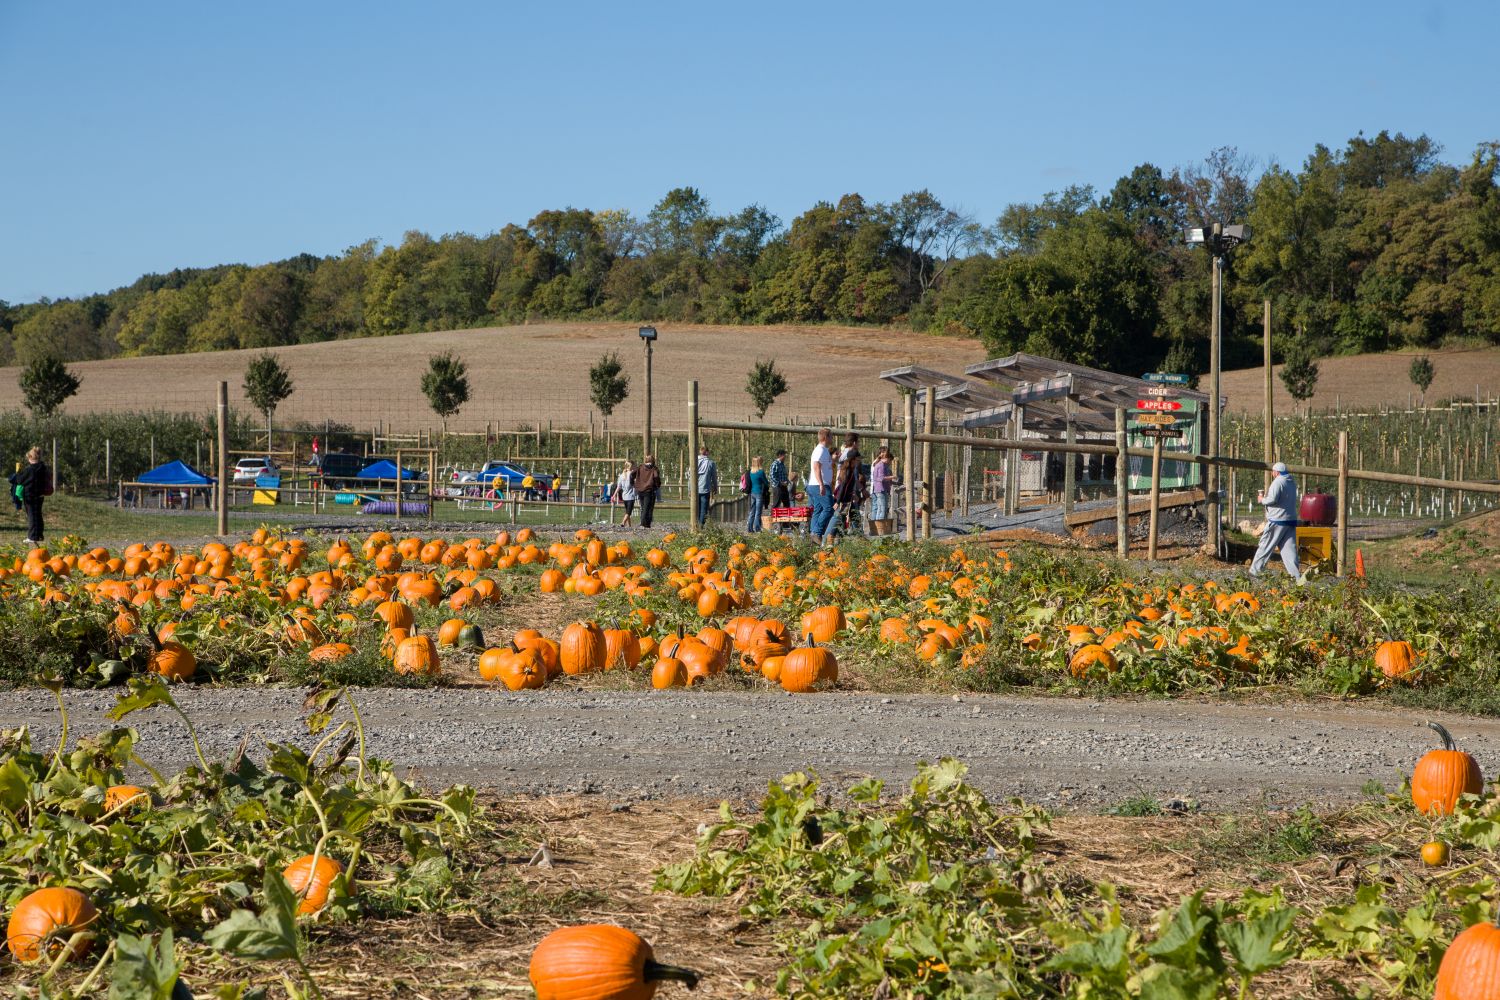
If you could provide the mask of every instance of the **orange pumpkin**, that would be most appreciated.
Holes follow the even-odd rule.
[[[634,669],[639,665],[642,655],[641,645],[634,632],[628,629],[609,629],[604,631],[606,647],[605,660],[606,669]]]
[[[692,988],[698,983],[698,976],[689,970],[656,963],[649,944],[629,930],[611,925],[581,925],[560,928],[547,935],[537,946],[531,957],[529,975],[537,1000],[651,1000],[660,982],[670,980],[682,982]]]
[[[141,805],[149,802],[149,794],[142,788],[132,785],[113,785],[106,790],[103,806],[106,812],[111,812],[132,805]]]
[[[785,655],[782,661],[779,674],[779,682],[783,689],[797,693],[811,692],[820,682],[832,683],[837,681],[838,675],[837,661],[830,650],[816,645],[816,640],[809,637],[806,645],[795,649]]]
[[[560,660],[563,672],[572,675],[603,671],[607,664],[607,645],[603,631],[595,622],[576,622],[566,628],[561,639]]]
[[[1069,662],[1069,668],[1074,677],[1083,678],[1089,675],[1095,667],[1101,668],[1107,673],[1115,671],[1119,667],[1115,656],[1105,645],[1091,643],[1080,646],[1073,654]]]
[[[439,647],[453,646],[458,643],[460,633],[469,623],[463,619],[453,618],[445,621],[440,625],[437,642]]]
[[[344,871],[342,863],[326,856],[318,856],[316,866],[312,855],[306,855],[285,866],[282,875],[288,886],[300,899],[297,913],[305,915],[318,912],[327,904],[333,880]]]
[[[687,686],[687,679],[686,668],[682,661],[669,657],[660,657],[652,668],[651,677],[652,688],[661,689]]]
[[[196,660],[193,653],[180,643],[174,642],[164,642],[152,654],[148,662],[148,669],[170,681],[186,680],[194,675],[196,668]]]
[[[1500,995],[1500,927],[1488,922],[1481,922],[1471,926],[1456,936],[1443,955],[1438,972],[1433,996],[1434,1000],[1496,1000]]]
[[[1399,640],[1387,640],[1378,646],[1375,653],[1375,663],[1385,677],[1392,679],[1401,679],[1411,672],[1415,665],[1416,654],[1410,642]]]
[[[509,690],[538,689],[544,686],[547,679],[547,671],[540,658],[534,650],[518,650],[501,659],[498,674],[500,680]]]
[[[841,607],[830,605],[814,609],[803,616],[801,622],[801,632],[804,639],[809,637],[816,643],[830,643],[836,635],[847,627],[847,622]]]
[[[22,899],[13,910],[8,923],[7,936],[8,948],[19,962],[33,962],[46,955],[50,959],[66,951],[68,960],[78,959],[87,954],[92,945],[92,936],[87,929],[98,919],[98,912],[86,895],[75,889],[63,887],[37,889]],[[72,944],[73,936],[81,932],[85,935]]]
[[[1437,733],[1443,742],[1443,749],[1430,751],[1421,758],[1415,768],[1410,783],[1413,803],[1419,812],[1426,814],[1452,814],[1462,794],[1482,794],[1483,780],[1479,766],[1472,756],[1458,749],[1449,732],[1442,725],[1430,721],[1427,725]]]
[[[396,648],[394,659],[394,670],[401,674],[424,675],[437,674],[440,670],[440,661],[436,645],[429,636],[419,635],[412,635],[400,641]]]

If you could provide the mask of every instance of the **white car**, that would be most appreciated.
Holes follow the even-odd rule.
[[[234,483],[254,483],[257,478],[263,475],[274,475],[279,470],[273,460],[262,458],[242,458],[236,463],[232,477]]]

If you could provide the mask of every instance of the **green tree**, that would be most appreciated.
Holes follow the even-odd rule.
[[[293,380],[274,354],[267,352],[254,357],[247,366],[243,381],[243,387],[247,400],[265,417],[267,424],[267,453],[271,450],[273,414],[278,405],[291,395],[294,389]]]
[[[614,408],[628,397],[629,377],[622,373],[622,365],[616,352],[610,352],[603,355],[600,359],[590,370],[590,399],[602,414],[605,428]]]
[[[1420,390],[1422,403],[1425,407],[1425,394],[1435,377],[1435,367],[1426,354],[1413,358],[1408,370],[1409,380]]]
[[[757,419],[763,418],[766,412],[776,399],[787,391],[788,387],[787,381],[781,372],[777,371],[774,359],[763,361],[757,360],[750,371],[745,391],[751,398],[756,411]]]
[[[22,370],[19,381],[25,404],[35,417],[42,418],[50,417],[69,398],[76,394],[81,384],[80,379],[70,371],[64,363],[55,357],[48,356],[35,359]]]
[[[431,407],[442,421],[444,435],[446,436],[448,418],[457,413],[471,396],[466,364],[450,352],[430,357],[428,370],[424,374],[421,381],[421,388]]]
[[[1289,352],[1280,372],[1280,377],[1285,387],[1294,400],[1305,404],[1313,397],[1320,372],[1310,350],[1300,343]]]
[[[47,358],[55,358],[70,361],[88,360],[103,357],[106,353],[98,331],[83,303],[63,300],[33,313],[15,326],[14,339],[15,360],[23,365]]]

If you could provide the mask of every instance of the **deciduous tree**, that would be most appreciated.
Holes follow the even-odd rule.
[[[599,410],[603,418],[605,428],[614,408],[628,397],[629,377],[622,372],[622,365],[616,352],[610,352],[603,355],[600,359],[590,370],[590,399]]]
[[[787,391],[788,385],[784,375],[776,369],[775,360],[756,361],[750,371],[746,387],[747,394],[751,397],[758,419],[762,418],[776,399]]]
[[[446,436],[448,419],[459,411],[470,398],[470,390],[466,363],[448,351],[430,358],[428,369],[422,376],[421,388],[434,412],[439,416],[442,422],[444,436]]]
[[[76,394],[82,381],[57,357],[46,356],[34,360],[23,368],[19,380],[25,404],[37,418],[50,417],[69,398]]]

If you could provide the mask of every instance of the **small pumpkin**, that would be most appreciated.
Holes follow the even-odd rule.
[[[398,601],[388,600],[377,605],[374,611],[375,617],[385,622],[388,629],[401,628],[410,630],[415,622],[411,607]]]
[[[10,917],[7,930],[7,945],[17,961],[32,962],[44,956],[52,958],[67,950],[67,960],[79,959],[92,947],[92,936],[86,931],[98,919],[98,911],[84,893],[69,887],[51,887],[35,890],[17,903]],[[74,943],[72,939],[81,932],[85,934]]]
[[[326,856],[319,856],[314,866],[314,855],[306,855],[285,866],[282,875],[288,886],[300,899],[297,913],[305,915],[319,912],[328,902],[333,880],[344,871],[342,863]]]
[[[1479,766],[1473,757],[1466,752],[1460,751],[1446,728],[1435,722],[1427,722],[1428,727],[1438,734],[1444,744],[1442,749],[1429,751],[1419,761],[1414,770],[1410,783],[1413,803],[1419,812],[1426,814],[1452,814],[1462,794],[1482,794],[1483,780]]]
[[[498,679],[511,691],[541,689],[547,680],[547,671],[536,650],[515,650],[501,660],[498,671]]]
[[[528,974],[538,1000],[651,1000],[662,981],[678,981],[694,989],[700,977],[690,970],[657,963],[650,945],[630,930],[612,925],[580,925],[560,928],[547,935],[537,946],[531,957]]]
[[[311,650],[308,655],[309,660],[313,662],[336,662],[353,654],[353,648],[347,643],[339,641],[320,645]]]
[[[103,804],[105,812],[112,812],[127,807],[134,807],[143,805],[149,802],[149,794],[143,789],[138,786],[130,785],[112,785],[106,791]]]
[[[1421,846],[1420,855],[1425,866],[1432,867],[1439,867],[1447,864],[1450,856],[1450,847],[1445,841],[1430,841]]]
[[[801,632],[804,638],[811,637],[814,642],[825,644],[832,641],[837,634],[847,628],[847,621],[842,609],[834,604],[813,609],[803,616],[801,622]]]
[[[1097,666],[1107,673],[1115,671],[1118,667],[1117,659],[1111,650],[1102,644],[1090,643],[1078,647],[1070,658],[1069,663],[1070,672],[1077,678],[1087,677]]]
[[[457,646],[460,632],[470,624],[466,620],[459,618],[453,618],[444,621],[439,627],[437,641],[439,647]]]
[[[605,662],[607,669],[624,669],[633,670],[639,665],[642,655],[641,644],[635,633],[628,629],[606,629],[604,633],[606,648]]]

